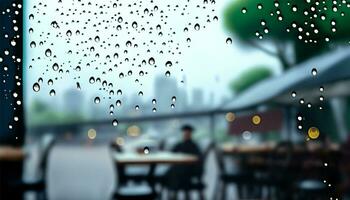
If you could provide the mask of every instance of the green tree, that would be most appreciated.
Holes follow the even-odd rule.
[[[239,77],[240,78],[235,79],[230,83],[230,87],[233,92],[237,94],[240,93],[245,90],[257,83],[271,76],[272,76],[272,72],[269,68],[261,66],[257,66],[257,67],[252,68],[244,71]]]
[[[350,4],[345,1],[328,1],[306,0],[283,1],[259,0],[235,0],[226,9],[224,15],[224,20],[225,26],[243,42],[261,50],[268,54],[277,58],[285,70],[293,65],[329,49],[331,42],[333,46],[336,42],[347,41],[350,37],[350,27],[348,23],[350,20],[349,10]],[[287,54],[287,46],[294,49],[295,59],[290,59],[290,54]],[[272,49],[261,45],[261,40],[270,42],[275,47]]]

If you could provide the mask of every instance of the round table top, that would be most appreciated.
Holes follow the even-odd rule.
[[[2,146],[0,146],[0,161],[16,161],[23,160],[25,156],[25,154],[22,148],[20,147]]]
[[[123,153],[115,153],[114,156],[115,161],[119,164],[192,164],[198,162],[198,160],[197,156],[188,154],[181,153],[167,152],[152,152],[148,154],[144,154],[131,152],[127,152]]]

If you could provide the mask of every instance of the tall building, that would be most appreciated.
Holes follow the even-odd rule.
[[[63,103],[64,107],[63,110],[68,113],[78,113],[82,114],[83,108],[83,96],[81,92],[75,89],[68,89],[64,94]]]
[[[166,112],[170,112],[171,110],[171,104],[173,103],[172,98],[173,96],[177,97],[179,93],[176,80],[173,78],[161,76],[159,76],[155,78],[154,89],[155,90],[154,95],[155,100],[156,98],[156,103],[154,106],[157,110],[157,112],[162,112],[160,113]]]
[[[192,107],[192,108],[198,110],[198,109],[202,109],[204,106],[204,95],[203,90],[199,88],[195,88],[194,90],[193,88],[192,99],[192,103],[191,101]]]

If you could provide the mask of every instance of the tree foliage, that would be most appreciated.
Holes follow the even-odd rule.
[[[338,41],[347,41],[350,37],[350,26],[348,22],[350,21],[350,4],[345,1],[325,1],[305,0],[283,1],[259,0],[235,0],[225,9],[224,20],[225,26],[241,40],[261,49],[270,54],[278,57],[284,66],[290,63],[284,63],[286,59],[284,43],[291,43],[295,46],[296,61],[300,62],[328,48],[329,44]],[[259,45],[258,40],[269,40],[276,45],[276,51],[272,52]]]
[[[237,94],[249,88],[255,84],[271,76],[272,76],[272,72],[269,68],[261,66],[257,67],[255,67],[251,69],[245,71],[240,75],[238,79],[233,80],[230,85],[231,90]]]

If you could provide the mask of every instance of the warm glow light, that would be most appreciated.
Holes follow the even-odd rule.
[[[256,125],[260,124],[261,122],[261,117],[257,115],[254,115],[252,118],[252,123]]]
[[[124,145],[124,138],[120,137],[117,137],[116,140],[116,144],[120,145],[120,146]]]
[[[228,122],[233,122],[235,119],[235,114],[231,112],[228,112],[225,117]]]
[[[127,132],[128,135],[134,137],[136,137],[140,135],[140,131],[141,132],[139,127],[135,125],[131,125],[133,126],[128,127]]]
[[[309,138],[313,139],[317,139],[319,137],[320,133],[319,129],[315,127],[310,127],[308,130],[308,134]]]
[[[94,129],[89,129],[88,132],[88,138],[91,139],[95,139],[96,137],[96,130]]]

